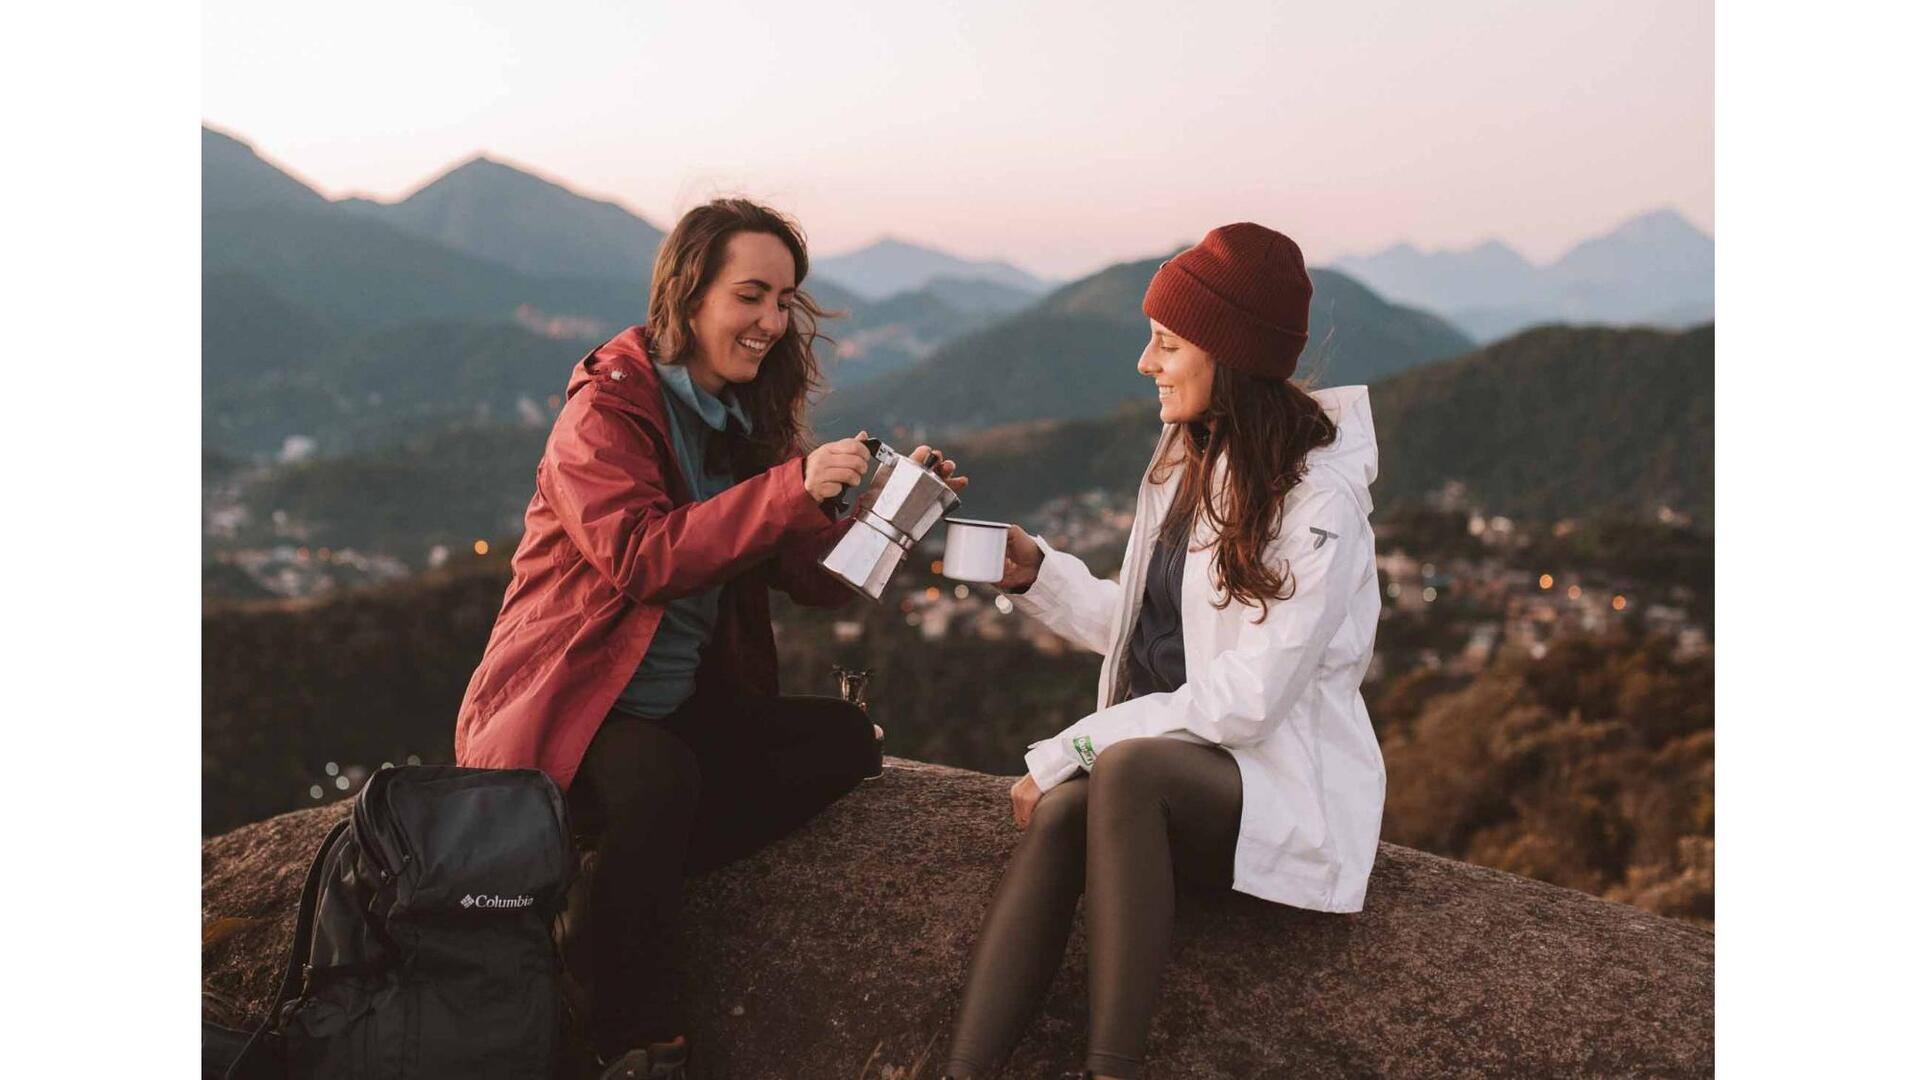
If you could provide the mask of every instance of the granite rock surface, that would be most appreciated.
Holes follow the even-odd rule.
[[[1711,1076],[1714,1068],[1714,938],[1707,931],[1573,891],[1391,845],[1382,845],[1362,914],[1334,915],[1297,910],[1226,892],[1184,892],[1148,1049],[1148,1076],[1185,1078]],[[753,856],[688,883],[688,1001],[702,1070],[714,1077],[871,1077],[882,1080],[937,1076],[975,934],[1017,833],[1008,816],[1008,779],[890,758],[888,768],[795,833]],[[208,1017],[239,1026],[271,996],[291,936],[297,893],[314,847],[348,807],[344,803],[282,815],[203,842],[203,996]],[[1080,1066],[1086,1019],[1084,945],[1077,929],[1061,974],[1005,1071],[1007,1076],[1055,1078]]]

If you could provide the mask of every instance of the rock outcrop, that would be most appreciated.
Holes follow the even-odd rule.
[[[1382,846],[1363,914],[1327,916],[1226,893],[1182,893],[1173,956],[1163,980],[1148,1051],[1149,1075],[1164,1077],[1709,1076],[1713,1073],[1714,940],[1710,932],[1580,893],[1390,845]],[[1017,834],[1007,814],[1007,779],[890,758],[885,775],[854,792],[795,834],[750,858],[691,882],[687,896],[688,998],[698,1052],[715,1077],[931,1077],[937,1075],[974,935]],[[270,997],[291,932],[296,894],[313,847],[346,808],[338,804],[273,818],[206,841],[203,847],[203,982],[211,1017],[236,1024]],[[1007,1076],[1053,1078],[1078,1066],[1086,1032],[1084,946],[1077,933],[1060,976],[1008,1067]]]

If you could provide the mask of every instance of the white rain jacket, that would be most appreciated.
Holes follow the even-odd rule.
[[[1013,604],[1067,640],[1104,655],[1096,710],[1054,737],[1032,744],[1025,763],[1043,792],[1096,762],[1100,753],[1122,739],[1164,736],[1220,745],[1232,753],[1242,778],[1243,806],[1235,858],[1233,889],[1272,901],[1331,913],[1360,911],[1377,848],[1386,770],[1359,687],[1369,666],[1380,608],[1368,488],[1377,473],[1377,447],[1366,387],[1350,385],[1313,393],[1338,426],[1335,442],[1308,454],[1306,476],[1284,499],[1281,534],[1264,551],[1269,565],[1287,564],[1296,590],[1257,624],[1260,608],[1231,602],[1219,609],[1214,555],[1186,560],[1181,602],[1187,682],[1176,690],[1122,701],[1128,645],[1141,605],[1152,546],[1178,486],[1178,472],[1159,485],[1143,479],[1119,582],[1097,579],[1079,559],[1039,541],[1045,553],[1036,580]],[[1210,552],[1214,534],[1203,515],[1194,523],[1193,544]],[[1178,426],[1166,426],[1152,460],[1158,460]]]

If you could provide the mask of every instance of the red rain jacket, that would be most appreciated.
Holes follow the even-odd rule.
[[[767,589],[777,587],[809,606],[838,607],[856,594],[817,566],[816,560],[852,521],[836,521],[804,490],[802,457],[795,456],[702,502],[693,502],[671,447],[664,392],[646,353],[646,328],[635,326],[605,343],[577,365],[542,457],[501,611],[459,710],[454,743],[458,764],[479,767],[539,767],[566,789],[599,726],[642,659],[670,600],[721,585],[720,613],[696,678],[701,685],[735,685],[770,695],[779,691]]]

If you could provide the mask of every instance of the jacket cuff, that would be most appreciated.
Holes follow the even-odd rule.
[[[1065,571],[1063,561],[1043,538],[1037,535],[1032,537],[1042,552],[1042,558],[1035,581],[1022,593],[1005,593],[1016,609],[1029,616],[1042,617],[1055,611],[1061,606],[1062,588]]]
[[[1039,790],[1043,793],[1069,778],[1082,767],[1080,759],[1065,743],[1065,735],[1034,743],[1025,757],[1029,774],[1033,777]]]
[[[776,482],[781,487],[793,527],[807,534],[819,534],[831,529],[839,520],[826,505],[814,499],[805,487],[804,474],[805,458],[795,457],[773,468],[785,471],[788,475],[777,478]]]

